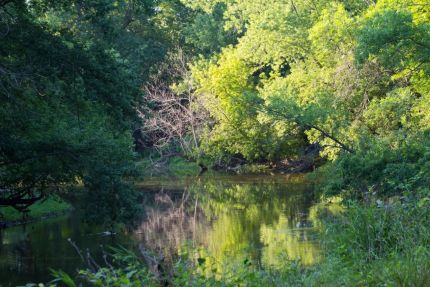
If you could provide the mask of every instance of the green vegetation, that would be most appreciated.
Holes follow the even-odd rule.
[[[194,162],[190,162],[180,157],[174,157],[169,163],[168,170],[169,168],[169,174],[180,176],[194,175],[198,175],[198,174],[200,170],[199,166]]]
[[[132,180],[136,173],[132,134],[141,124],[136,110],[143,101],[140,86],[149,79],[153,67],[164,59],[168,49],[178,41],[173,28],[181,15],[171,13],[176,4],[169,1],[77,1],[21,1],[0,1],[0,52],[0,99],[2,103],[0,110],[0,206],[13,206],[16,210],[23,211],[36,202],[54,195],[62,196],[73,191],[75,185],[83,185],[86,192],[89,213],[87,219],[109,223],[129,220],[138,214],[137,195],[133,188]],[[163,7],[159,12],[155,7]]]
[[[28,210],[28,213],[24,214],[11,207],[6,207],[1,210],[0,219],[1,222],[9,222],[33,219],[39,219],[42,217],[47,216],[64,213],[71,210],[72,206],[68,203],[60,199],[50,198],[44,201],[40,201],[30,206]]]
[[[198,164],[194,161],[189,161],[183,157],[177,156],[167,159],[159,158],[155,159],[151,159],[145,158],[138,162],[137,167],[141,172],[141,176],[144,181],[150,177],[171,176],[175,177],[186,176],[196,176],[200,174],[201,169]]]
[[[207,261],[199,257],[172,267],[171,284],[181,286],[308,286],[429,286],[430,275],[428,222],[430,194],[430,7],[428,0],[254,0],[108,0],[98,1],[0,0],[0,205],[22,210],[53,194],[64,196],[78,184],[84,184],[87,220],[106,222],[131,221],[140,212],[139,199],[133,184],[142,169],[149,175],[148,167],[155,157],[175,174],[187,175],[208,167],[234,170],[244,164],[271,165],[281,161],[298,162],[313,155],[307,170],[315,169],[315,162],[327,162],[317,173],[322,177],[320,197],[340,196],[348,210],[341,216],[328,216],[320,230],[326,259],[311,268],[286,260],[284,268],[263,270],[244,262],[239,269],[228,265],[225,275],[203,267]],[[163,279],[146,270],[134,257],[113,270],[84,271],[82,275],[97,286],[129,284],[134,287],[147,278],[149,284],[163,284]],[[143,159],[139,167],[135,151],[140,151]],[[236,195],[250,196],[235,189]]]

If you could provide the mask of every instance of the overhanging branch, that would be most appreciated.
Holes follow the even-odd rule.
[[[292,121],[298,125],[299,126],[306,129],[314,129],[318,131],[325,137],[330,139],[335,142],[338,146],[338,148],[339,148],[349,153],[354,153],[354,150],[350,147],[342,142],[334,136],[328,132],[317,126],[316,125],[304,122],[304,121],[296,116],[289,116],[285,114],[275,110],[266,107],[265,112],[277,116],[285,120]]]

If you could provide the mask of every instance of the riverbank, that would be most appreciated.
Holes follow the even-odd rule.
[[[212,173],[248,174],[293,174],[309,172],[313,171],[324,163],[324,160],[319,157],[318,154],[310,153],[300,158],[289,160],[287,159],[274,162],[270,161],[253,162],[234,160],[227,164],[217,164],[208,162],[200,163],[186,158],[182,156],[152,159],[147,157],[139,161],[137,165],[142,174],[142,178],[150,177],[171,176],[175,177],[192,176],[197,176],[207,172]]]
[[[13,226],[25,224],[36,221],[54,217],[62,215],[72,210],[73,208],[71,204],[59,199],[48,198],[47,200],[38,202],[29,207],[28,212],[20,212],[15,209],[11,207],[4,207],[0,208],[0,228],[5,228]]]
[[[199,174],[201,170],[199,166],[196,162],[187,160],[183,157],[177,156],[176,157],[162,158],[157,158],[153,159],[150,157],[146,157],[142,159],[137,163],[137,167],[141,173],[141,176],[143,179],[147,177],[156,177],[169,175],[172,176],[194,176]]]

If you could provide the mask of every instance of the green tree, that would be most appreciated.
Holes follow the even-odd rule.
[[[77,1],[72,3],[65,1],[2,1],[0,6],[2,39],[0,44],[1,98],[2,104],[0,108],[0,204],[24,210],[33,203],[53,194],[67,193],[72,185],[83,184],[92,206],[106,207],[103,214],[106,221],[130,219],[136,208],[136,194],[130,184],[131,175],[135,174],[133,165],[132,128],[139,125],[136,110],[142,96],[138,86],[150,72],[151,66],[163,58],[163,51],[158,47],[168,45],[170,36],[147,19],[155,16],[154,2],[138,1]],[[152,34],[140,34],[148,27],[152,27]],[[94,213],[97,208],[87,208]],[[157,56],[150,51],[157,51]]]

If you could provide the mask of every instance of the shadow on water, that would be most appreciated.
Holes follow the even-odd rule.
[[[120,234],[115,237],[103,236],[97,233],[103,231],[101,227],[87,225],[83,224],[79,214],[71,213],[72,214],[33,223],[27,225],[11,227],[0,231],[0,286],[15,286],[23,284],[27,282],[47,282],[51,280],[49,268],[61,269],[74,274],[79,266],[84,266],[80,258],[66,239],[73,238],[77,245],[84,249],[89,248],[98,258],[102,252],[101,245],[107,246],[114,245],[119,243],[130,246],[130,240],[126,234]]]
[[[136,229],[130,232],[125,231],[114,236],[103,236],[101,227],[84,224],[79,212],[41,222],[0,230],[0,286],[14,286],[28,282],[46,282],[50,280],[48,268],[60,269],[73,274],[79,266],[83,266],[80,258],[66,239],[72,238],[80,248],[90,250],[95,257],[100,256],[102,250],[100,246],[122,245],[131,248],[140,243],[157,252],[162,252],[170,260],[186,245],[194,247],[203,247],[218,262],[228,259],[229,261],[248,259],[263,267],[268,266],[280,266],[283,258],[301,259],[304,264],[315,264],[319,259],[319,248],[314,227],[317,222],[314,201],[313,187],[304,181],[303,176],[225,176],[195,178],[171,179],[155,179],[144,182],[139,187],[145,195],[145,217]]]

